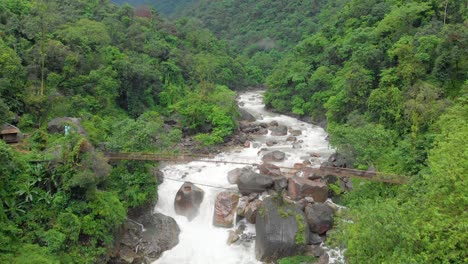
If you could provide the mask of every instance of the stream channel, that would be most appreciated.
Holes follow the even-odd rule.
[[[228,182],[227,173],[236,168],[241,168],[246,165],[204,162],[200,160],[182,164],[163,164],[161,169],[164,174],[165,179],[158,189],[158,202],[154,211],[173,217],[177,222],[181,230],[178,245],[167,251],[157,260],[152,264],[248,264],[261,263],[255,259],[254,240],[232,245],[227,245],[228,233],[230,229],[213,226],[214,203],[217,193],[228,190],[237,191],[237,186]],[[291,130],[301,130],[302,134],[298,136],[296,143],[285,141],[289,134],[285,136],[271,136],[271,131],[266,135],[256,135],[248,148],[236,147],[217,155],[215,159],[230,161],[261,164],[262,154],[260,149],[279,150],[286,153],[286,159],[281,162],[274,162],[276,166],[292,167],[296,163],[301,163],[305,160],[309,160],[312,166],[318,167],[324,161],[334,152],[329,146],[326,132],[321,128],[294,118],[267,111],[263,103],[263,91],[249,91],[240,94],[238,100],[240,107],[252,114],[258,122],[269,123],[276,120],[280,125],[285,125]],[[176,215],[174,207],[175,196],[184,181],[190,181],[205,191],[204,198],[199,210],[199,215],[189,222],[185,216]],[[247,223],[246,233],[255,234],[255,226]],[[279,143],[270,147],[265,146],[268,140],[274,140]]]

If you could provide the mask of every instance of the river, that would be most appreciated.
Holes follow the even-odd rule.
[[[227,245],[228,229],[215,227],[212,225],[215,198],[218,193],[227,189],[237,190],[237,186],[229,183],[227,179],[227,173],[233,169],[243,167],[244,165],[217,163],[211,163],[200,161],[196,161],[184,164],[166,164],[162,166],[165,179],[158,189],[158,202],[155,208],[156,211],[172,217],[176,220],[181,230],[179,238],[179,244],[172,249],[164,253],[154,264],[249,264],[260,263],[255,259],[254,242],[247,242],[240,245]],[[296,137],[298,141],[293,148],[293,143],[286,141],[287,136],[273,136],[269,134],[256,136],[249,148],[237,147],[217,155],[214,159],[251,163],[261,163],[260,148],[266,148],[265,142],[270,139],[275,139],[278,143],[267,150],[280,150],[286,153],[286,158],[283,162],[275,163],[275,165],[289,167],[306,159],[310,161],[313,166],[318,166],[333,153],[326,140],[327,134],[322,128],[306,123],[294,118],[270,112],[265,109],[262,91],[249,91],[239,95],[238,99],[239,105],[257,118],[257,122],[269,123],[275,121],[292,129],[302,131],[302,135]],[[190,181],[205,191],[204,199],[200,207],[200,213],[194,220],[188,221],[186,217],[177,215],[174,209],[174,198],[183,181]],[[254,225],[247,225],[247,231],[255,233]]]

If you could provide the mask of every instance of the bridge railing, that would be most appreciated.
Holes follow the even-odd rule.
[[[406,177],[399,175],[377,172],[337,167],[325,166],[321,166],[317,168],[309,168],[311,167],[302,168],[284,167],[278,166],[285,174],[290,176],[300,171],[309,173],[313,173],[319,176],[324,177],[330,175],[338,177],[351,177],[364,179],[373,181],[397,184],[405,184],[408,182]],[[239,161],[225,160],[221,158],[216,158],[212,155],[204,155],[185,153],[178,154],[164,153],[146,153],[140,152],[134,153],[112,152],[108,152],[104,155],[110,160],[129,160],[152,161],[184,162],[196,161],[231,164],[247,165],[252,166],[258,166],[259,164],[246,161]]]

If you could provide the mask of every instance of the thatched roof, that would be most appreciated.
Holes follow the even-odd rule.
[[[0,129],[0,133],[1,135],[10,134],[15,134],[20,133],[20,129],[15,126],[14,126],[10,124],[6,123],[2,125],[1,125]]]

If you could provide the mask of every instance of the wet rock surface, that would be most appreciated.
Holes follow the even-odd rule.
[[[213,225],[220,227],[232,227],[234,222],[234,218],[236,211],[236,207],[240,198],[237,194],[230,192],[222,192],[217,195],[215,203],[215,207],[213,219]]]
[[[203,200],[204,195],[204,191],[190,182],[185,182],[180,188],[175,197],[174,204],[175,212],[180,215],[183,215],[187,217],[187,219],[191,220],[197,216],[200,205]]]

